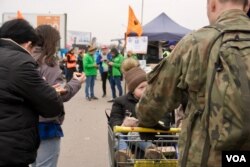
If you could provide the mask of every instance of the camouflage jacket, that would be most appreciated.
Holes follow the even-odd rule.
[[[160,64],[154,68],[152,72],[148,74],[148,86],[143,96],[137,105],[136,112],[141,126],[152,127],[157,124],[158,120],[161,119],[165,112],[171,111],[178,107],[182,100],[183,93],[188,93],[188,103],[185,112],[185,118],[183,119],[182,128],[178,144],[179,148],[179,166],[185,167],[214,166],[221,166],[220,153],[211,150],[207,155],[210,161],[201,163],[205,159],[202,155],[205,143],[206,131],[204,127],[205,122],[202,113],[204,109],[205,94],[208,60],[208,50],[210,43],[214,40],[218,33],[216,30],[208,27],[204,27],[185,36],[178,44],[173,51],[170,56],[162,60]],[[249,19],[243,11],[233,9],[235,10],[229,10],[222,13],[217,20],[216,24],[221,24],[230,26],[230,24],[236,24],[244,22],[249,22]],[[187,132],[189,128],[192,130],[190,143],[187,150],[184,149],[187,147]]]

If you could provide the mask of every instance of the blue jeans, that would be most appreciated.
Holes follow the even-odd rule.
[[[96,76],[87,76],[86,79],[85,89],[85,93],[86,97],[94,97],[94,88],[95,80]]]
[[[60,150],[60,146],[61,138],[59,137],[55,137],[57,138],[53,138],[45,140],[41,140],[41,142],[37,153],[37,157],[35,162],[30,166],[35,167],[57,167],[57,164]]]
[[[67,68],[66,77],[67,82],[68,82],[72,79],[74,71],[75,72],[76,72],[76,68]]]
[[[117,86],[119,94],[120,97],[121,95],[122,97],[123,91],[121,83],[121,77],[119,76],[113,76],[109,78],[110,85],[111,87],[112,95],[113,99],[117,97],[116,95],[116,91],[115,86]]]
[[[128,145],[127,140],[129,139],[125,136],[123,136],[119,137],[120,140],[118,142],[117,150],[125,150],[130,149],[131,145],[132,144]],[[138,148],[139,148],[144,151],[145,151],[145,149],[153,145],[152,142],[148,142],[142,141],[133,143],[132,141],[129,142],[138,146]],[[141,140],[139,136],[135,137],[136,139],[137,140]],[[122,135],[125,135],[121,133],[119,133]],[[134,138],[133,140],[135,140]]]

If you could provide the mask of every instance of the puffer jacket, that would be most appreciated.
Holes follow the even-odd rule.
[[[110,124],[112,128],[117,125],[118,126],[120,126],[122,124],[127,112],[131,113],[130,117],[135,117],[136,119],[135,107],[138,101],[133,95],[132,93],[128,93],[128,94],[119,97],[115,99],[113,104],[110,116]]]

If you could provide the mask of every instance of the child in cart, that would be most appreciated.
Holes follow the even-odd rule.
[[[146,73],[140,68],[137,60],[129,58],[123,62],[122,69],[125,79],[126,84],[128,89],[127,94],[119,97],[114,100],[111,111],[110,118],[110,123],[112,127],[117,126],[134,127],[138,125],[138,121],[136,118],[135,107],[140,98],[144,91],[147,85],[146,78]],[[126,140],[128,140],[124,138],[119,140],[116,150],[115,154],[115,158],[117,162],[125,162],[129,159],[131,155],[130,149]],[[138,147],[144,152],[144,158],[149,159],[161,159],[161,152],[156,149],[155,145],[151,142],[142,141],[138,143]],[[130,153],[128,153],[128,149],[129,151]]]

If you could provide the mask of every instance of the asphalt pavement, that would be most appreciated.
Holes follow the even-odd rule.
[[[96,100],[87,101],[85,98],[84,87],[85,89],[85,84],[83,84],[81,89],[70,101],[65,103],[65,109],[66,115],[65,120],[63,124],[64,137],[62,138],[61,149],[59,160],[58,167],[109,167],[108,156],[108,144],[107,121],[104,109],[112,108],[112,103],[106,102],[111,99],[111,92],[109,84],[107,80],[107,96],[104,98],[102,98],[102,90],[101,81],[99,77],[98,77],[95,84],[95,95],[100,99]]]

